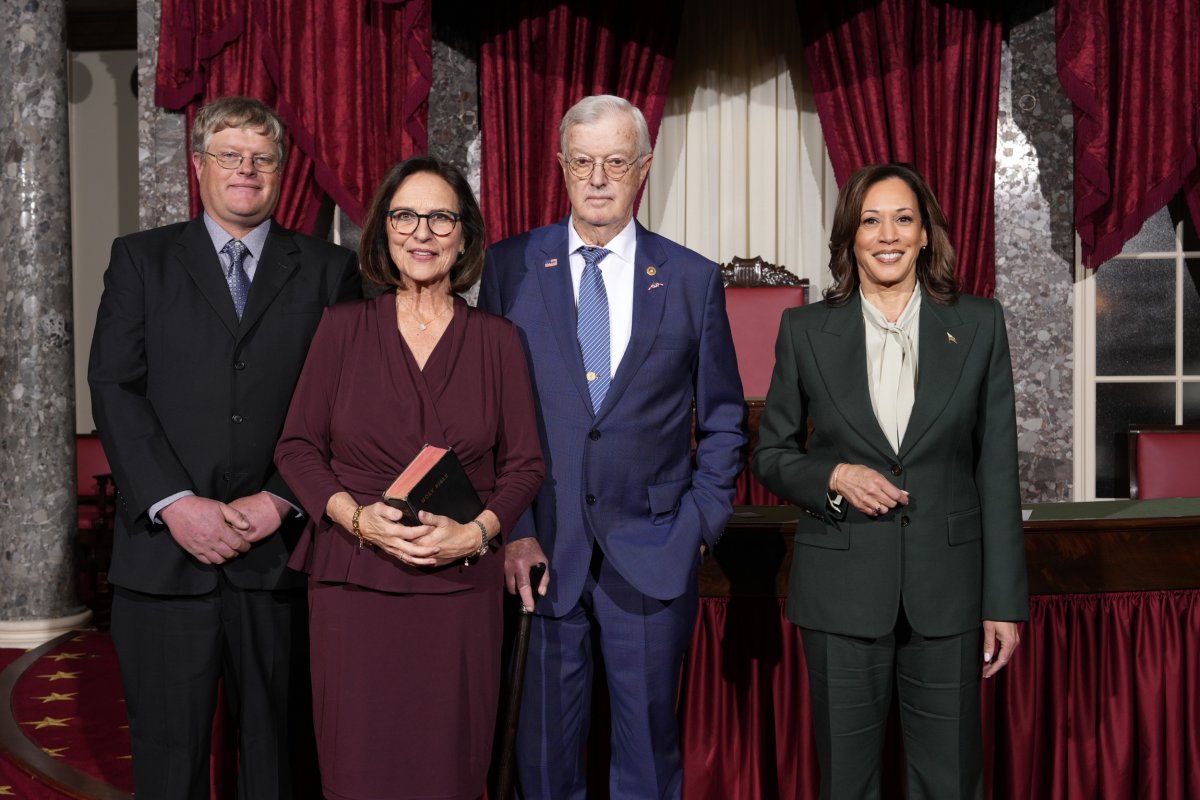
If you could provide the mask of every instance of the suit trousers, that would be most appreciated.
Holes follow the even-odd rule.
[[[583,754],[590,723],[593,669],[593,640],[603,660],[611,704],[611,731],[610,797],[625,800],[680,798],[683,778],[676,707],[681,666],[695,623],[698,607],[698,589],[694,578],[686,594],[666,602],[642,595],[621,576],[596,545],[581,599],[565,616],[554,618],[535,616],[532,621],[529,658],[518,730],[516,753],[519,796],[527,800],[579,800],[587,796]]]
[[[210,795],[210,749],[219,680],[223,679],[228,709],[238,728],[239,757],[238,798],[263,799],[320,796],[308,679],[305,593],[303,589],[276,591],[239,589],[222,577],[216,590],[201,596],[159,596],[117,587],[114,594],[111,629],[120,664],[131,733],[135,791],[138,797],[207,800]]]
[[[821,769],[821,800],[875,800],[881,796],[881,766],[883,745],[893,688],[897,691],[906,767],[907,799],[912,800],[983,800],[980,685],[982,665],[982,629],[948,637],[926,638],[911,630],[902,608],[894,632],[877,639],[857,638],[801,628],[810,685],[814,734]]]

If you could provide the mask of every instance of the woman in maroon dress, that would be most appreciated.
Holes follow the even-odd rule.
[[[328,309],[311,346],[276,453],[277,467],[312,518],[290,564],[308,574],[314,712],[323,787],[328,798],[363,800],[370,798],[478,798],[484,789],[499,693],[503,559],[497,545],[535,496],[544,472],[526,360],[516,328],[504,319],[473,309],[456,295],[479,279],[485,246],[482,217],[467,182],[456,168],[431,157],[414,157],[394,167],[377,190],[364,227],[359,255],[365,278],[394,289],[374,298]],[[422,511],[418,526],[402,526],[400,511],[379,501],[383,492],[426,443],[454,449],[486,509],[466,524]]]

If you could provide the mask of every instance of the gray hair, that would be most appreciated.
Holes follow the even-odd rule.
[[[566,157],[568,133],[571,126],[593,124],[610,115],[627,114],[634,122],[636,132],[638,149],[637,158],[651,153],[650,136],[647,124],[642,111],[625,99],[614,95],[592,95],[584,98],[571,107],[564,115],[560,124],[560,150]]]
[[[197,110],[192,129],[192,152],[197,153],[207,152],[212,135],[227,128],[234,128],[255,130],[274,141],[280,162],[285,160],[284,125],[275,112],[259,100],[238,96],[220,97]]]

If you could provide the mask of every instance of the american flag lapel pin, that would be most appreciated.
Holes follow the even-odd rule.
[[[552,268],[557,266],[558,262],[558,258],[553,258],[548,260],[544,264],[544,268]]]
[[[648,290],[653,290],[665,286],[665,284],[661,282],[653,282],[648,288]]]

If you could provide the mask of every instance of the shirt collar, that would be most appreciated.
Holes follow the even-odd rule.
[[[240,239],[256,262],[260,261],[261,257],[270,228],[272,219],[268,218],[261,223],[245,236]],[[234,238],[204,211],[202,218],[215,250],[220,253],[227,244]]]
[[[859,290],[864,317],[884,331],[894,328],[899,328],[907,333],[918,316],[922,293],[920,282],[915,285],[912,294],[906,306],[894,324],[889,322],[881,311],[871,304],[862,293],[861,285]]]
[[[636,223],[632,218],[625,227],[603,247],[624,262],[632,264],[635,260],[636,248]],[[572,216],[568,225],[568,252],[573,255],[582,247],[587,246],[576,231],[574,224],[574,217]]]

